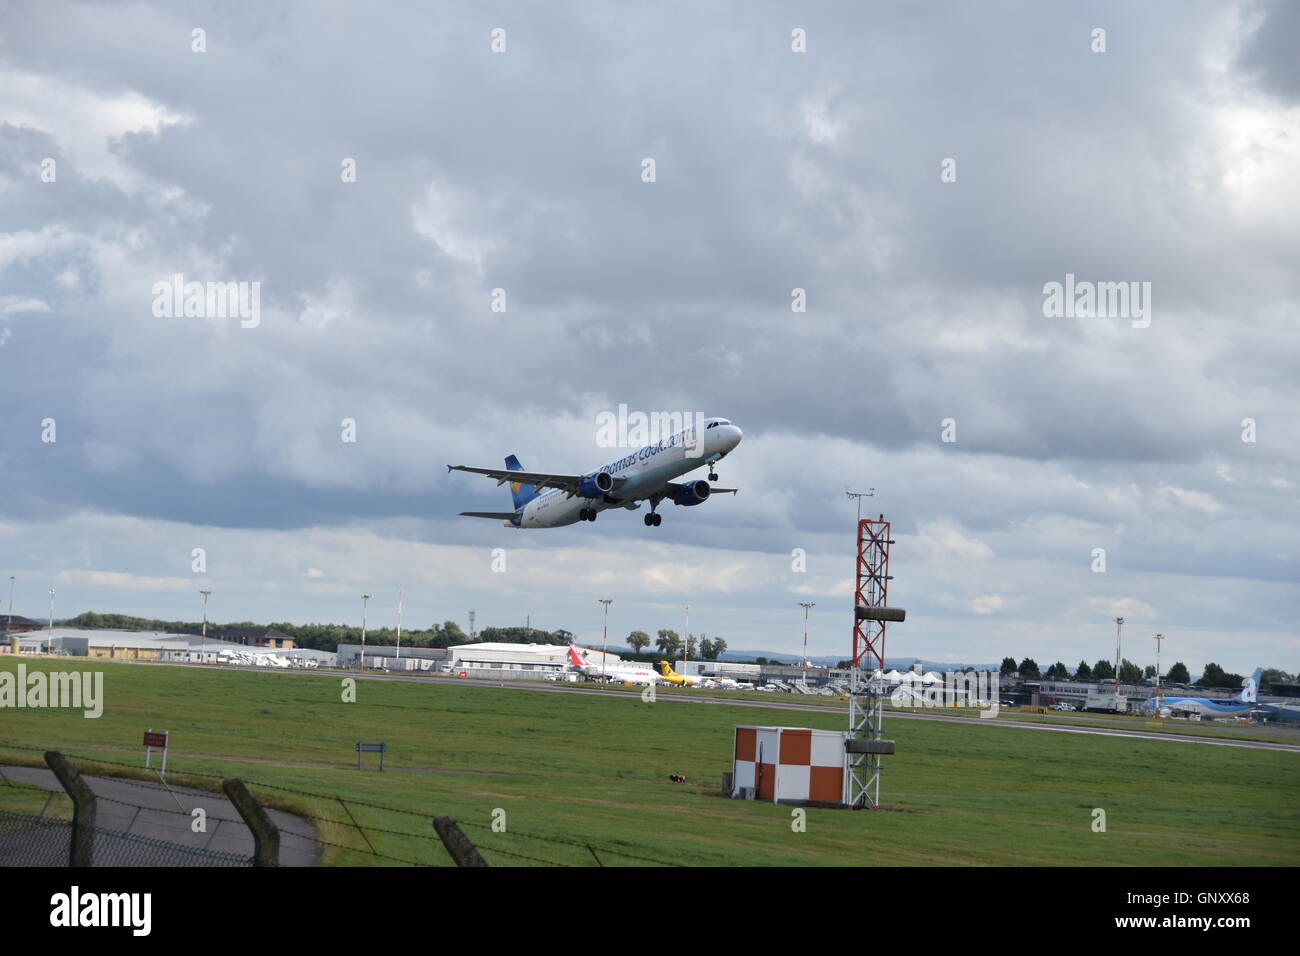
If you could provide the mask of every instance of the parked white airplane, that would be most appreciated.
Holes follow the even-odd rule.
[[[627,683],[651,685],[659,682],[659,677],[651,667],[647,665],[620,661],[606,661],[602,663],[599,659],[594,663],[582,657],[575,645],[569,644],[570,668],[586,675],[596,677],[602,676]]]
[[[649,502],[650,512],[644,516],[645,526],[658,526],[663,518],[655,510],[664,499],[689,507],[703,503],[713,493],[736,493],[738,489],[713,488],[704,479],[678,483],[674,479],[703,465],[710,465],[709,481],[718,480],[712,466],[736,447],[743,436],[741,429],[722,418],[704,419],[702,430],[692,425],[659,442],[645,446],[586,475],[564,475],[524,471],[514,454],[505,458],[507,469],[490,469],[448,465],[448,471],[458,470],[495,478],[499,486],[509,480],[516,509],[512,512],[461,512],[462,516],[498,519],[513,528],[548,528],[568,525],[581,520],[594,521],[600,511],[620,507],[635,511],[643,500]]]

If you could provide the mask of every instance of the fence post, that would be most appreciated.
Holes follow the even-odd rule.
[[[73,803],[74,811],[70,844],[69,867],[93,867],[94,830],[96,817],[96,797],[71,763],[60,752],[50,751],[45,753],[44,759]]]
[[[433,823],[435,830],[458,867],[489,867],[476,848],[460,829],[455,820],[447,816],[434,817]]]
[[[264,809],[251,794],[241,780],[232,778],[223,780],[222,785],[223,790],[253,834],[255,846],[254,861],[256,866],[274,866],[279,864],[279,835],[278,828],[266,813]]]

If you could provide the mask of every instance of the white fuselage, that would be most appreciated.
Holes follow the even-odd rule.
[[[638,448],[596,470],[607,472],[615,479],[626,479],[607,496],[588,498],[579,495],[571,496],[562,489],[547,489],[523,506],[517,528],[551,528],[577,523],[584,509],[604,510],[623,507],[633,511],[639,507],[639,500],[661,491],[664,485],[697,468],[717,461],[737,446],[742,436],[741,429],[724,420],[710,419],[697,426],[688,427],[661,441]]]
[[[594,661],[583,666],[573,668],[588,676],[598,678],[602,677],[626,683],[651,685],[657,683],[660,679],[658,674],[649,666],[630,663],[609,661],[602,667],[599,654],[593,653]]]

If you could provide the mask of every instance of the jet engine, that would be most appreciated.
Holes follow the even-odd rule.
[[[692,506],[700,504],[710,497],[711,488],[707,481],[701,479],[683,485],[675,492],[673,500],[677,505]]]

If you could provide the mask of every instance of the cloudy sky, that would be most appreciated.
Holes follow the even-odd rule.
[[[690,625],[737,648],[798,651],[804,601],[813,601],[811,651],[848,656],[855,507],[844,490],[877,489],[867,508],[894,521],[893,602],[910,613],[889,635],[889,655],[960,661],[1113,657],[1115,614],[1126,616],[1126,657],[1152,663],[1159,630],[1164,662],[1300,668],[1300,67],[1300,6],[1268,3],[701,4],[1,3],[0,23],[0,574],[16,576],[16,613],[40,617],[55,586],[60,616],[90,609],[196,619],[207,586],[215,620],[360,621],[360,592],[373,592],[371,621],[390,624],[403,586],[407,622],[532,623],[598,639],[602,597],[612,597],[611,634]],[[619,407],[729,416],[746,436],[718,472],[742,492],[690,510],[669,506],[658,529],[623,511],[557,531],[521,533],[456,512],[509,509],[506,490],[443,465],[497,466],[512,451],[530,468],[572,474],[617,456],[597,446],[597,415]],[[154,285],[179,273],[189,281],[259,283],[260,319],[156,315]],[[1150,282],[1149,318],[1044,315],[1046,283]],[[193,548],[205,549],[206,574],[192,572]]]

